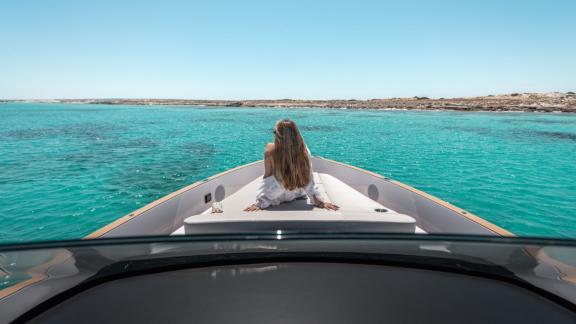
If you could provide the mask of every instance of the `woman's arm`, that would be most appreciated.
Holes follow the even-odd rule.
[[[336,205],[328,202],[325,202],[320,193],[315,183],[313,173],[312,158],[310,149],[305,145],[307,156],[309,160],[310,166],[310,179],[309,183],[305,189],[306,193],[314,205],[320,208],[337,211],[340,207]]]
[[[272,154],[274,147],[274,143],[269,143],[265,146],[264,155],[264,163],[265,169],[263,178],[267,178],[273,175],[273,165]],[[265,191],[262,187],[260,194],[259,192],[257,199],[260,200],[244,209],[244,211],[257,211],[262,209],[268,206]]]
[[[306,194],[314,205],[320,208],[324,208],[330,210],[338,210],[339,206],[332,204],[328,202],[325,202],[317,187],[313,177],[312,165],[311,167],[310,174],[310,180],[308,184],[305,189]]]

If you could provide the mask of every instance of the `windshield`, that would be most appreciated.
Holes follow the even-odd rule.
[[[230,293],[239,288],[226,278],[258,277],[283,269],[283,264],[322,263],[378,266],[403,268],[405,273],[409,269],[424,269],[448,274],[469,276],[499,281],[514,285],[572,309],[576,298],[575,276],[576,250],[573,241],[477,237],[465,236],[422,236],[418,238],[402,235],[334,234],[290,234],[263,233],[244,235],[224,235],[93,240],[0,247],[2,270],[5,274],[2,284],[0,309],[1,321],[21,315],[34,307],[34,317],[53,305],[55,299],[59,302],[83,291],[110,281],[161,272],[200,268],[207,268],[208,274],[201,280],[213,282],[222,279]],[[180,281],[184,284],[192,279],[184,276]],[[231,266],[224,271],[217,267],[224,265]]]
[[[576,46],[573,39],[575,2],[559,0],[555,4],[512,1],[457,4],[446,1],[411,1],[399,3],[364,1],[266,4],[255,1],[213,3],[189,3],[185,1],[100,1],[80,4],[70,0],[51,1],[7,1],[0,3],[0,244],[99,238],[183,235],[251,231],[246,222],[261,216],[271,221],[261,230],[310,230],[427,234],[447,234],[566,238],[576,238],[576,63]],[[292,120],[299,133],[283,134],[277,121]],[[285,171],[274,170],[266,156],[274,156]],[[281,186],[288,183],[299,183],[298,194]],[[310,151],[309,166],[305,161],[304,147]],[[208,214],[207,218],[186,219]]]

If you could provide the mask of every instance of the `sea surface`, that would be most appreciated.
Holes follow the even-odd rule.
[[[0,243],[81,238],[102,226],[142,206],[191,183],[236,166],[262,158],[263,145],[272,140],[272,129],[276,120],[289,117],[297,122],[312,153],[370,170],[413,186],[476,214],[521,236],[576,237],[576,114],[482,113],[326,109],[232,108],[160,106],[127,106],[48,104],[0,104]]]

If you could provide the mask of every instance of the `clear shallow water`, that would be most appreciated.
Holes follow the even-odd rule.
[[[0,104],[0,242],[79,238],[139,207],[191,183],[235,166],[260,159],[264,145],[272,139],[271,129],[277,119],[289,117],[298,123],[313,154],[355,165],[404,182],[481,216],[519,235],[566,237],[576,237],[576,115],[512,113],[482,113],[254,108],[214,108],[41,104]]]

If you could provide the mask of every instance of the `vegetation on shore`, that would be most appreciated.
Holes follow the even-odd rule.
[[[90,104],[141,105],[182,105],[205,106],[248,107],[280,107],[284,108],[293,107],[328,108],[371,109],[438,110],[473,111],[515,111],[538,112],[576,112],[576,94],[572,92],[562,93],[555,92],[551,93],[516,93],[501,95],[491,95],[478,97],[458,98],[446,98],[432,99],[427,97],[399,98],[360,100],[303,100],[291,99],[269,100],[206,100],[184,99],[74,99],[34,100],[36,102],[73,103]]]

